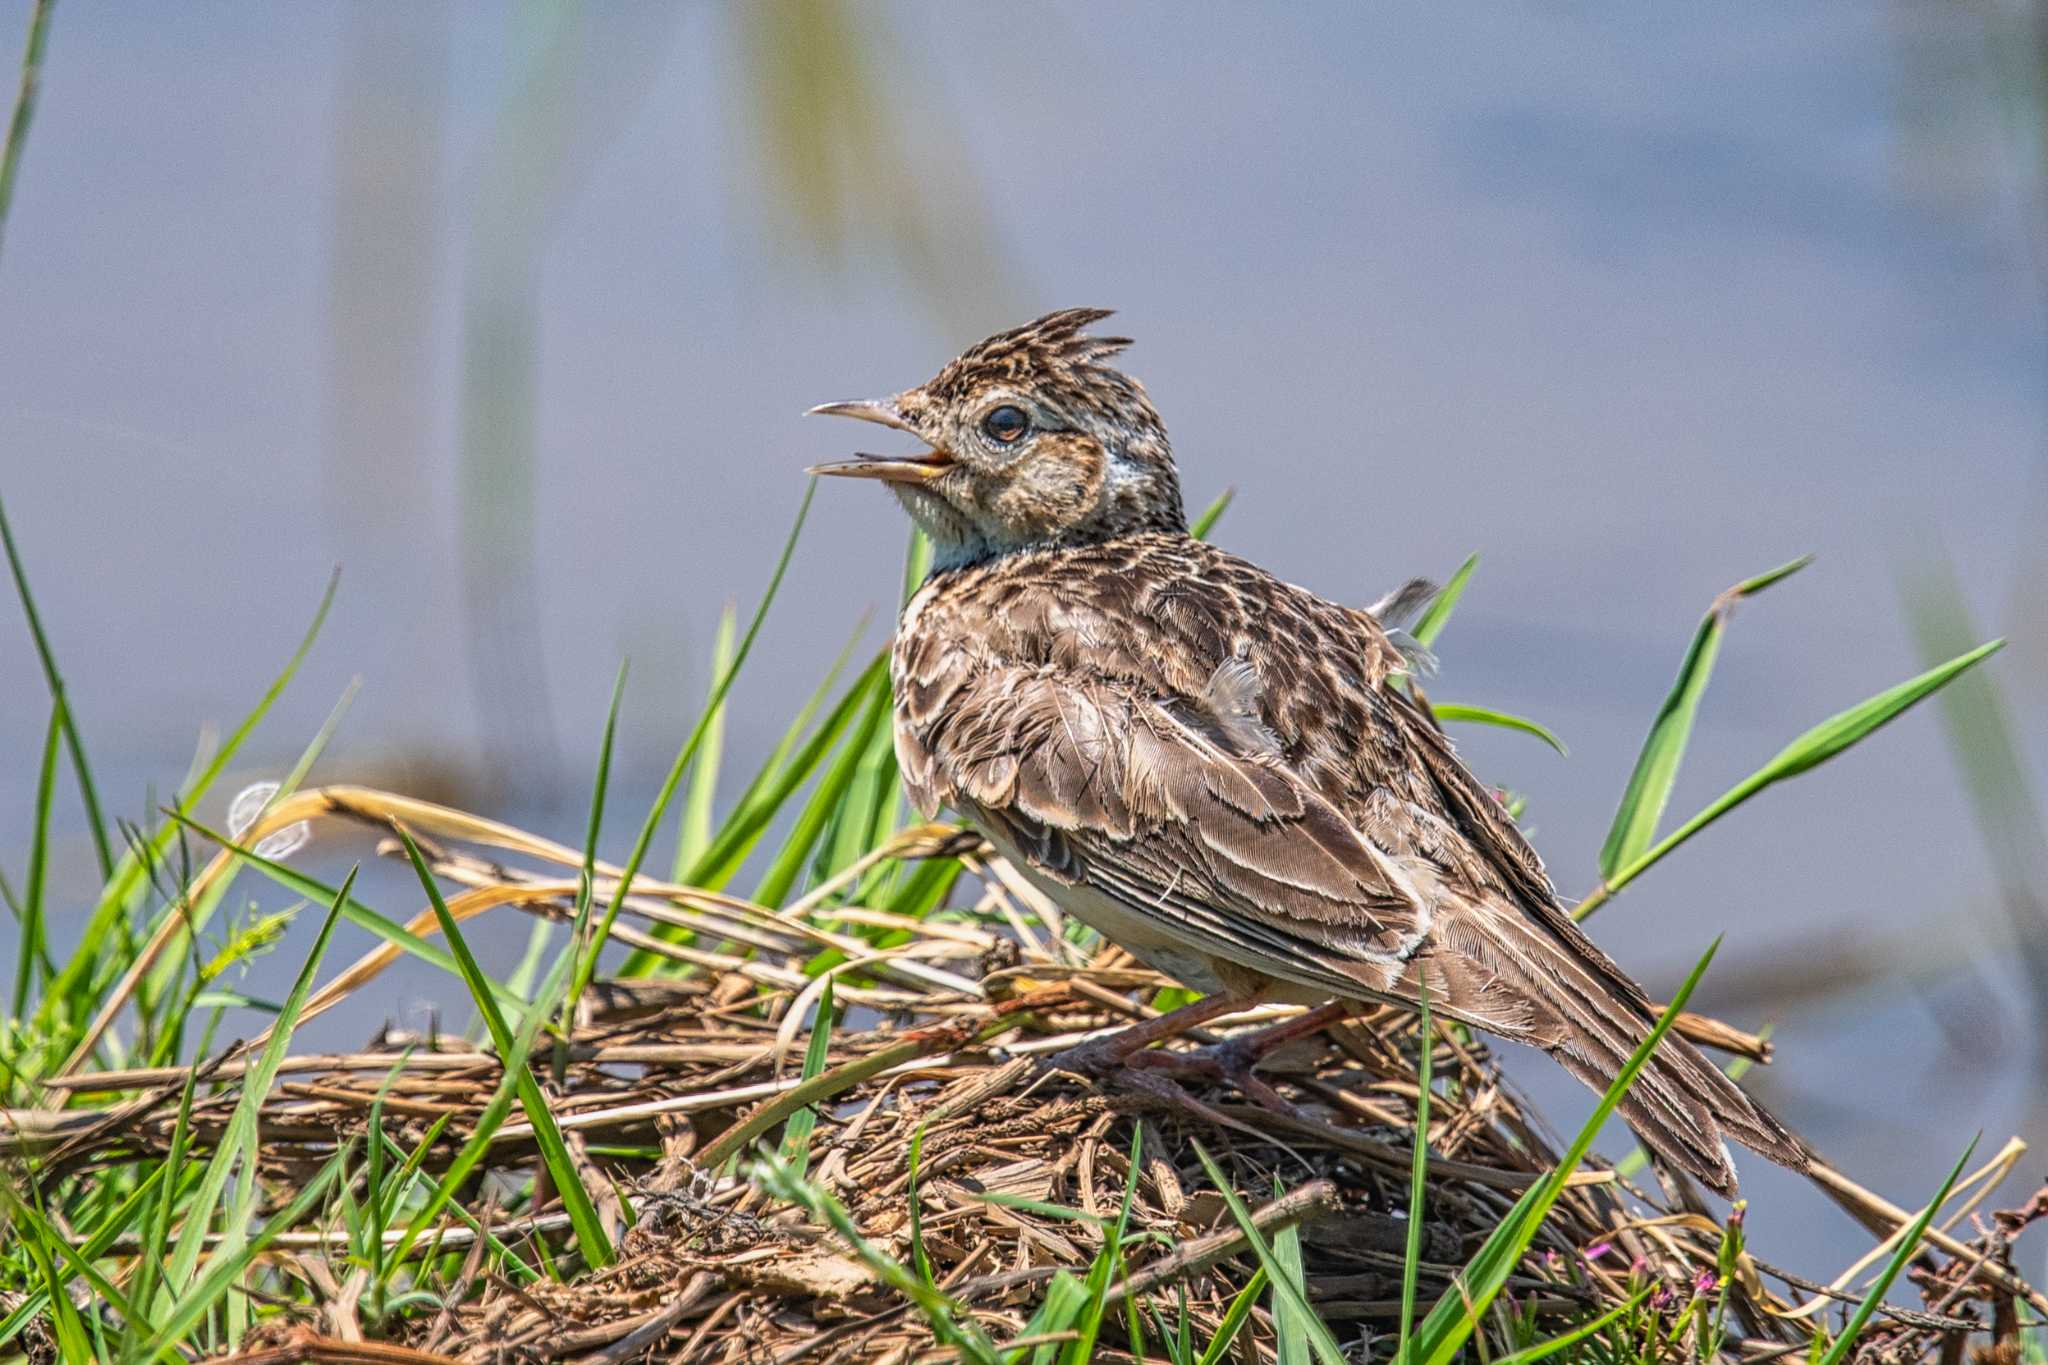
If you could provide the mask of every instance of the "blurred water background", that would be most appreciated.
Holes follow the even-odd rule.
[[[1639,742],[1700,613],[1723,586],[1806,551],[1820,561],[1739,615],[1671,809],[1687,815],[1812,722],[1916,671],[1941,642],[2010,633],[2015,643],[1942,714],[1928,706],[1845,758],[1739,811],[1600,913],[1596,934],[1655,991],[1669,988],[1716,933],[1729,940],[1696,1003],[1749,1025],[1775,1021],[1780,1059],[1751,1084],[1847,1170],[1904,1205],[1923,1199],[1973,1129],[2033,1140],[2026,1176],[2048,1167],[2040,822],[2023,794],[2048,755],[2044,700],[2044,13],[2026,4],[1590,8],[921,4],[136,6],[66,0],[0,265],[0,485],[111,814],[140,819],[176,786],[206,728],[234,722],[291,650],[337,561],[341,598],[309,663],[225,790],[281,774],[353,677],[364,684],[314,780],[370,780],[578,840],[614,667],[631,657],[609,849],[623,847],[696,710],[720,608],[757,599],[803,490],[802,465],[846,453],[848,429],[799,418],[808,404],[906,387],[979,335],[1061,305],[1110,304],[1174,436],[1192,502],[1240,489],[1217,538],[1288,577],[1350,602],[1483,552],[1433,694],[1539,716],[1573,745],[1567,760],[1511,734],[1468,732],[1463,748],[1484,775],[1529,796],[1528,823],[1565,891],[1583,891]],[[887,637],[905,527],[873,489],[825,488],[729,721],[732,780],[750,772],[865,611],[869,646]],[[0,597],[0,865],[18,885],[48,707],[12,593]],[[1864,1238],[1792,1179],[1750,1160],[1755,1245],[1778,1263],[1830,1272]],[[306,1036],[341,1045],[460,997],[430,969],[400,966]],[[61,941],[97,885],[85,825],[67,791],[51,903]],[[1539,1058],[1509,1067],[1566,1127],[1591,1101]],[[277,994],[300,958],[289,943],[242,985]],[[474,933],[499,968],[520,954],[524,924]],[[366,881],[386,914],[411,915],[418,887]],[[367,849],[328,840],[301,857],[335,873]],[[331,962],[366,946],[344,925]]]

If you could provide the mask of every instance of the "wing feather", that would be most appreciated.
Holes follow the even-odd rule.
[[[1356,831],[1332,803],[1270,758],[1230,751],[1153,700],[1118,682],[983,661],[941,717],[920,728],[916,746],[931,794],[1028,850],[1060,849],[1039,870],[1100,891],[1134,913],[1226,961],[1250,959],[1280,976],[1336,994],[1360,994],[1362,984],[1386,985],[1426,931],[1429,913],[1403,869]]]

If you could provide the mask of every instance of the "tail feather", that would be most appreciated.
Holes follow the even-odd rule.
[[[1462,925],[1439,941],[1484,979],[1472,982],[1454,968],[1446,982],[1450,1014],[1467,1001],[1478,1005],[1469,1022],[1541,1048],[1597,1093],[1605,1091],[1656,1023],[1652,1005],[1639,987],[1562,913],[1549,923],[1510,912],[1486,915],[1484,924]],[[1724,1195],[1733,1196],[1737,1178],[1725,1139],[1729,1137],[1777,1163],[1803,1172],[1814,1158],[1804,1143],[1748,1096],[1686,1039],[1668,1031],[1619,1103],[1618,1110],[1650,1150]]]

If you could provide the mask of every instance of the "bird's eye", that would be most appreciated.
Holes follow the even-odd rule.
[[[982,419],[982,431],[991,439],[1001,444],[1011,444],[1021,438],[1029,428],[1029,419],[1021,409],[1013,405],[1003,405],[993,409]]]

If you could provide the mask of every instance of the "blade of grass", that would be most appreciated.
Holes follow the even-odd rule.
[[[925,1283],[863,1236],[844,1206],[828,1192],[808,1180],[796,1176],[790,1168],[772,1157],[762,1156],[751,1165],[752,1181],[777,1199],[803,1209],[816,1222],[832,1229],[883,1281],[914,1303],[942,1342],[976,1365],[993,1365],[1000,1358],[984,1332],[947,1296]]]
[[[578,963],[571,982],[587,982],[595,973],[595,960],[603,947],[602,941],[587,942],[592,903],[596,858],[610,776],[618,714],[627,674],[627,664],[621,661],[608,707],[586,830],[584,852],[567,950]],[[572,989],[561,1002],[560,1027],[565,1038],[571,1031],[578,994]]]
[[[66,688],[36,606],[5,509],[4,499],[0,499],[0,538],[53,704],[62,714],[65,744],[86,813],[102,880],[113,878],[114,862],[106,824],[85,750],[69,705]],[[20,152],[16,134],[26,137],[26,116],[23,103],[16,104],[16,127],[11,128],[5,164],[0,166],[0,196],[11,196],[12,179]],[[47,19],[48,3],[39,0],[32,23],[31,56],[40,60],[40,37]],[[24,59],[24,85],[29,108],[33,102],[29,58]],[[0,200],[0,220],[4,220],[5,202]]]
[[[88,1263],[96,1261],[103,1256],[116,1239],[144,1213],[146,1203],[164,1180],[167,1165],[160,1163],[152,1166],[135,1187],[124,1195],[119,1204],[107,1213],[77,1250],[78,1257]],[[33,1318],[46,1308],[49,1302],[45,1289],[35,1288],[0,1321],[0,1346],[4,1346]]]
[[[16,100],[10,121],[4,155],[0,157],[0,231],[4,231],[40,88],[40,77],[45,55],[54,0],[37,0],[33,6],[20,69]]]
[[[48,963],[43,906],[59,740],[63,726],[63,702],[59,699],[53,701],[38,773],[32,836],[20,910],[19,946],[11,1017],[18,1020],[26,1017],[37,970]]]
[[[727,703],[722,695],[712,704],[707,693],[705,737],[690,778],[690,786],[685,798],[671,880],[681,884],[688,870],[710,845],[713,829],[715,790],[723,754]],[[731,669],[737,625],[736,609],[729,602],[721,613],[714,640],[711,663],[712,686]]]
[[[560,952],[525,1015],[511,1052],[500,1056],[501,1076],[498,1085],[476,1121],[470,1135],[409,1222],[386,1264],[380,1291],[419,1238],[450,1203],[480,1163],[498,1131],[502,1127],[516,1098],[518,1076],[527,1069],[527,1058],[550,1012],[547,1005],[571,978],[574,965],[573,954]]]
[[[1400,1314],[1397,1343],[1406,1344],[1411,1337],[1419,1272],[1428,1157],[1429,1112],[1433,1078],[1434,1031],[1426,982],[1420,981],[1418,997],[1419,1015],[1418,1084],[1408,1216],[1405,1238]]]
[[[2000,885],[2002,907],[2019,961],[2031,984],[2036,1012],[2048,1005],[2048,935],[2044,935],[2043,893],[2048,890],[2048,820],[2021,758],[2028,752],[2017,732],[2008,699],[1991,674],[1979,672],[1943,692],[1939,706],[1948,734],[1950,751],[1973,810],[1976,825]],[[1901,586],[1908,621],[1922,659],[1930,663],[1946,658],[1976,638],[1967,598],[1946,560],[1931,560]]]
[[[610,1264],[613,1259],[611,1244],[531,1067],[519,1065],[515,1071],[514,1089],[533,1129],[536,1146],[568,1214],[577,1244],[587,1266],[596,1269]],[[398,831],[418,879],[427,892],[443,934],[453,952],[502,1063],[509,1068],[517,1044],[486,978],[467,944],[417,846],[407,831]],[[534,1009],[544,1009],[544,1002],[536,1002]]]
[[[1479,555],[1469,555],[1425,610],[1410,633],[1425,648],[1431,648],[1447,624],[1479,561]]]
[[[1653,720],[1600,854],[1600,874],[1609,877],[1649,847],[1666,807],[1729,622],[1737,605],[1812,563],[1810,554],[1734,585],[1718,596],[1702,619],[1680,665],[1677,678]]]
[[[1191,525],[1190,534],[1194,539],[1205,540],[1235,498],[1236,489],[1227,488],[1213,500]]]
[[[597,948],[606,942],[678,788],[710,729],[711,721],[745,663],[788,568],[816,489],[816,478],[811,479],[764,595],[727,669],[722,673],[704,712],[674,760],[623,867],[617,889],[606,910],[596,937]],[[579,998],[587,988],[599,954],[594,950],[584,961],[577,973],[571,995]]]
[[[859,725],[819,780],[776,857],[758,885],[752,899],[761,905],[780,906],[790,893],[816,845],[833,820],[861,768],[867,749],[876,735],[885,732],[890,712],[889,686],[885,670],[868,673],[862,685],[865,693]]]
[[[286,999],[279,1021],[254,1064],[244,1075],[240,1097],[213,1155],[205,1169],[197,1195],[184,1220],[185,1231],[174,1250],[165,1288],[174,1296],[185,1294],[192,1281],[205,1240],[202,1236],[223,1196],[230,1173],[240,1167],[236,1197],[223,1228],[223,1237],[213,1260],[231,1258],[242,1242],[256,1201],[258,1130],[262,1102],[270,1093],[303,1004],[358,872],[352,868],[331,901],[313,945]]]
[[[1327,1326],[1308,1303],[1303,1286],[1289,1272],[1259,1229],[1239,1196],[1233,1191],[1226,1175],[1200,1142],[1192,1143],[1197,1156],[1224,1201],[1229,1212],[1250,1244],[1273,1289],[1283,1296],[1300,1316],[1300,1323],[1310,1346],[1323,1365],[1345,1365],[1344,1355]]]
[[[57,1341],[59,1358],[67,1362],[90,1362],[99,1357],[87,1337],[82,1320],[50,1252],[37,1238],[27,1238],[22,1242],[42,1283],[40,1292],[51,1309],[51,1331]]]
[[[923,1236],[921,1197],[919,1189],[922,1161],[922,1146],[927,1126],[921,1121],[913,1134],[910,1148],[907,1190],[906,1194],[909,1232],[914,1268],[918,1276],[926,1285],[936,1287],[936,1280]]]
[[[1088,1291],[1082,1280],[1063,1269],[1055,1272],[1038,1307],[1016,1338],[1025,1341],[1073,1332],[1087,1301]],[[1044,1342],[1034,1346],[1015,1347],[1003,1358],[1012,1365],[1022,1365],[1028,1356],[1031,1365],[1051,1365],[1064,1358],[1058,1342]]]
[[[1197,1365],[1219,1365],[1265,1289],[1270,1282],[1270,1277],[1262,1264],[1227,1308],[1214,1336],[1199,1359]]]
[[[1296,1309],[1293,1298],[1275,1294],[1270,1308],[1274,1324],[1276,1351],[1279,1365],[1308,1365],[1313,1353],[1310,1337],[1311,1330],[1302,1312]],[[1288,1282],[1305,1289],[1306,1281],[1298,1225],[1291,1224],[1279,1230],[1274,1239],[1274,1256],[1283,1268]],[[1273,1195],[1278,1197],[1285,1192],[1276,1180]]]
[[[1821,1358],[1819,1365],[1839,1365],[1846,1359],[1892,1283],[1917,1252],[1922,1236],[1946,1200],[1981,1138],[1980,1134],[1971,1140],[1932,1200],[1909,1225],[1883,1270],[1853,1312],[1843,1330]]]
[[[191,1118],[199,1071],[197,1067],[188,1073],[181,1091],[180,1104],[163,1167],[166,1173],[155,1208],[145,1208],[136,1274],[131,1284],[131,1297],[149,1313],[157,1306],[157,1292],[167,1266],[165,1250],[172,1232],[174,1210],[179,1206],[179,1195],[186,1178],[191,1130]],[[135,1340],[148,1330],[146,1321],[132,1325],[128,1337]]]
[[[182,908],[167,905],[164,913],[181,915],[185,920],[184,933],[158,963],[149,969],[137,993],[139,1002],[157,1002],[180,970],[183,958],[192,950],[194,937],[208,922],[233,885],[234,877],[222,877],[193,905]],[[296,791],[339,727],[362,683],[360,676],[353,678],[256,817]],[[213,780],[202,773],[186,786],[196,792]],[[167,822],[165,833],[176,833],[177,825]],[[191,799],[185,799],[183,808],[190,809]]]
[[[1094,1359],[1094,1349],[1104,1315],[1105,1299],[1113,1273],[1119,1261],[1141,1164],[1143,1124],[1135,1125],[1124,1188],[1118,1214],[1113,1224],[1104,1230],[1104,1245],[1092,1264],[1085,1285],[1086,1297],[1073,1326],[1078,1335],[1061,1354],[1062,1365],[1087,1365]]]
[[[1637,1308],[1648,1299],[1657,1287],[1653,1284],[1643,1287],[1628,1299],[1588,1322],[1550,1339],[1527,1347],[1495,1360],[1492,1365],[1531,1365],[1591,1337],[1621,1317]]]
[[[100,945],[115,941],[114,928],[144,886],[150,867],[160,863],[179,831],[179,816],[188,815],[225,769],[286,688],[315,642],[335,598],[339,581],[339,570],[331,575],[317,609],[292,656],[250,712],[213,754],[196,780],[176,797],[170,814],[147,845],[125,852],[107,883],[81,937],[81,947],[59,975],[38,1010],[38,1021],[46,1025],[63,1009],[73,1017],[85,1019],[108,993],[97,971],[101,961]],[[69,1071],[81,1062],[80,1044],[63,1070]],[[177,907],[167,907],[165,914],[176,913]]]
[[[176,1344],[184,1341],[201,1316],[230,1291],[246,1268],[279,1234],[299,1224],[324,1197],[354,1149],[353,1138],[323,1165],[315,1177],[300,1188],[294,1198],[230,1255],[224,1248],[209,1261],[206,1275],[186,1293],[178,1295],[140,1355],[144,1359],[153,1359],[171,1351]],[[204,1240],[193,1236],[192,1242]]]
[[[1824,721],[1801,734],[1764,765],[1657,843],[1602,881],[1572,912],[1581,921],[1644,871],[1706,827],[1766,788],[1805,772],[1848,749],[2000,649],[2006,642],[1999,638],[1941,664]]]
[[[1400,1345],[1399,1365],[1447,1365],[1463,1346],[1508,1279],[1599,1132],[1676,1019],[1718,950],[1719,939],[1707,950],[1641,1044],[1635,1050],[1552,1171],[1525,1192],[1412,1335]]]
[[[817,1003],[801,1075],[803,1081],[812,1081],[824,1071],[834,1024],[833,979],[827,976]],[[790,1117],[785,1126],[781,1157],[800,1180],[806,1175],[810,1156],[810,1139],[817,1120],[817,1106],[807,1106]]]
[[[714,836],[712,845],[681,880],[685,884],[714,890],[722,888],[741,868],[775,817],[802,783],[816,771],[860,713],[871,675],[886,670],[886,657],[878,653],[805,738],[811,706],[785,734],[770,761],[764,764]],[[632,957],[621,974],[634,975]],[[814,701],[821,702],[830,687],[822,687]]]
[[[343,899],[341,917],[427,963],[458,977],[463,974],[456,957],[351,897]],[[322,883],[285,865],[257,855],[253,850],[195,820],[172,813],[175,820],[223,848],[231,850],[265,876],[301,896],[317,902],[332,899],[336,892]],[[521,1008],[527,1003],[497,982],[486,983],[496,1000]]]
[[[922,529],[913,526],[906,549],[905,568],[902,589],[902,598],[907,603],[929,574],[932,560],[932,543]]]
[[[131,1301],[92,1264],[94,1258],[71,1246],[67,1238],[35,1205],[19,1196],[9,1182],[0,1182],[0,1208],[7,1209],[16,1236],[55,1255],[51,1265],[61,1260],[72,1275],[83,1278],[100,1298],[126,1321],[134,1321],[138,1315]]]
[[[824,1102],[875,1075],[944,1047],[948,1041],[928,1029],[903,1041],[841,1064],[762,1103],[721,1133],[694,1158],[700,1169],[715,1169],[747,1150],[754,1142],[803,1107]],[[955,1046],[970,1046],[1016,1027],[1014,1018],[1000,1015],[970,1033],[956,1036]]]
[[[1552,731],[1536,721],[1496,709],[1457,703],[1432,701],[1431,706],[1437,717],[1443,721],[1483,724],[1527,734],[1544,742],[1561,756],[1570,756],[1567,747]]]

